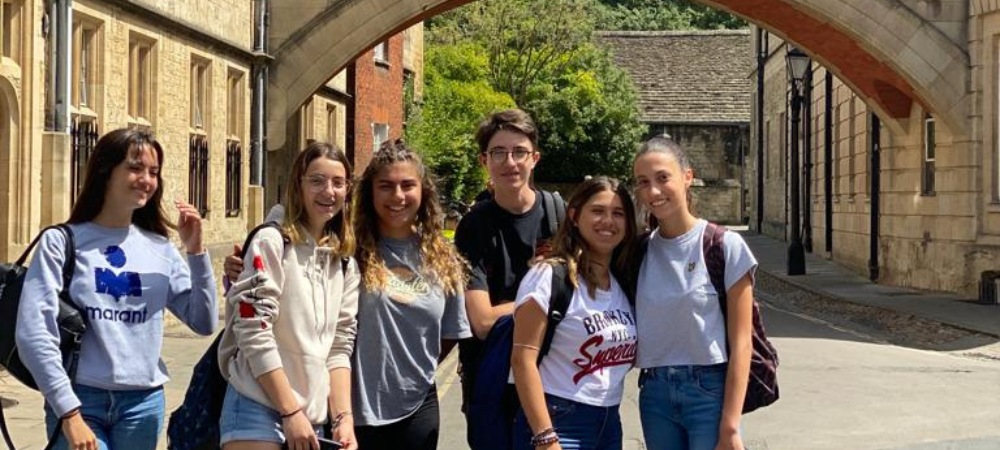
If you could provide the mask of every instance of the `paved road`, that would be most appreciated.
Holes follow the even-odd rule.
[[[916,350],[884,344],[877,340],[809,317],[768,308],[764,309],[769,332],[782,357],[780,372],[782,399],[774,406],[744,417],[745,436],[752,450],[955,450],[1000,450],[1000,360],[971,358],[945,353]],[[15,439],[22,449],[42,449],[40,396],[0,375],[0,396],[16,399],[20,405],[6,410]],[[190,374],[190,368],[211,340],[194,338],[185,333],[170,333],[165,341],[165,360],[175,379],[167,385],[168,411],[179,403]],[[460,387],[456,378],[454,357],[447,359],[439,374],[439,391],[441,395],[442,433],[439,449],[466,450],[463,417],[459,411]],[[622,411],[625,424],[626,449],[644,449],[637,417],[635,370],[630,376]]]
[[[971,359],[947,353],[924,351],[889,345],[852,331],[830,325],[819,319],[766,307],[764,311],[768,331],[782,358],[779,374],[782,397],[775,405],[745,416],[743,428],[747,443],[752,450],[1000,450],[1000,361]],[[463,418],[458,411],[460,390],[446,375],[442,387],[442,438],[438,448],[444,450],[466,449]],[[626,434],[626,449],[644,449],[637,417],[635,371],[628,382],[623,412]]]

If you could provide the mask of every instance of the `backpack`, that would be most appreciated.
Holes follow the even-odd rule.
[[[509,450],[512,445],[512,436],[514,417],[519,407],[516,391],[508,381],[513,342],[514,321],[512,315],[507,315],[498,319],[492,328],[485,342],[484,349],[470,397],[466,413],[468,424],[468,439],[470,447],[475,450]],[[568,276],[566,264],[553,265],[551,295],[547,317],[547,327],[539,353],[537,363],[541,364],[543,358],[549,351],[556,328],[564,317],[571,301],[574,289]]]
[[[65,235],[64,260],[62,268],[62,287],[59,293],[59,310],[57,318],[60,335],[60,349],[63,356],[63,362],[70,380],[75,378],[82,337],[87,328],[87,323],[85,314],[70,297],[69,290],[75,267],[76,259],[74,233],[65,223],[44,228],[29,245],[14,264],[0,264],[0,364],[16,379],[31,389],[38,390],[38,386],[30,372],[20,359],[15,338],[16,334],[18,310],[23,286],[28,268],[25,264],[28,257],[43,234],[52,229],[57,229]],[[10,449],[15,448],[6,425],[6,420],[0,407],[0,431]],[[61,418],[49,439],[46,450],[51,449],[61,432]]]
[[[565,221],[566,209],[566,205],[558,192],[552,192],[541,190],[543,213],[546,221],[550,236],[554,237],[558,229],[559,225]]]
[[[752,352],[747,389],[742,412],[745,414],[774,403],[779,397],[779,392],[776,373],[779,360],[776,349],[767,338],[758,303],[754,297],[752,308]],[[704,259],[711,282],[717,292],[724,321],[728,321],[727,308],[727,295],[725,287],[725,256],[723,246],[725,227],[709,222],[703,234],[702,245]],[[647,251],[651,232],[641,238],[635,266],[641,268],[641,263]],[[638,283],[638,273],[632,281]],[[729,350],[727,341],[727,355]]]
[[[222,330],[193,368],[190,381],[181,405],[171,413],[167,426],[168,450],[218,450],[220,446],[220,433],[219,422],[228,382],[221,372],[218,359],[218,350],[225,330]],[[255,235],[264,228],[274,228],[281,229],[277,222],[265,222],[252,230],[248,235],[242,247],[242,256],[244,256]],[[342,271],[346,273],[348,259],[344,258],[341,265]]]

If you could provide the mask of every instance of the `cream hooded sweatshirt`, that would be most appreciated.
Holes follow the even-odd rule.
[[[257,381],[259,376],[279,368],[283,369],[303,411],[312,423],[319,424],[328,419],[329,371],[335,368],[349,368],[357,327],[359,271],[354,259],[343,260],[328,248],[318,246],[309,236],[305,243],[285,245],[281,232],[270,226],[259,231],[245,252],[243,272],[228,292],[226,308],[226,328],[219,349],[220,370],[238,392],[274,409],[274,405]]]

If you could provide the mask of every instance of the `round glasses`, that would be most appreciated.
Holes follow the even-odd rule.
[[[317,176],[315,177],[308,177],[305,181],[310,191],[315,192],[321,192],[327,188],[327,186],[332,186],[336,190],[342,190],[348,187],[350,183],[348,180],[341,178],[329,178]]]
[[[505,162],[509,156],[516,163],[520,163],[526,160],[528,156],[533,152],[526,149],[516,149],[512,151],[496,150],[490,150],[488,153],[492,162],[499,164]]]

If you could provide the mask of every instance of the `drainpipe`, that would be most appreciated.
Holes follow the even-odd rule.
[[[266,45],[267,37],[268,13],[267,14],[268,0],[255,0],[255,29],[253,51],[255,58],[252,67],[252,96],[251,117],[250,184],[264,187],[265,183],[264,171],[266,154],[265,147],[266,132],[265,107],[268,74],[267,51]]]
[[[803,244],[805,251],[812,253],[812,227],[811,223],[812,209],[812,195],[811,176],[813,164],[812,145],[812,102],[813,80],[813,66],[810,62],[804,80],[803,111],[804,115],[803,130],[804,137],[803,154],[803,172],[802,176],[804,188],[803,203],[803,219],[802,226]]]
[[[756,122],[757,133],[756,137],[757,151],[756,165],[757,173],[756,206],[756,230],[758,234],[763,234],[764,202],[763,198],[764,194],[764,101],[764,69],[768,53],[768,36],[763,29],[757,27],[757,34],[756,38],[758,51],[757,56],[757,103]]]
[[[49,107],[52,112],[51,131],[66,133],[70,133],[70,84],[71,56],[70,52],[71,42],[72,15],[71,11],[72,5],[71,0],[53,0],[49,5],[48,13],[50,24],[49,33],[50,41],[50,58],[51,64],[49,80],[53,95],[51,95]]]
[[[825,208],[824,214],[825,218],[825,251],[832,254],[833,244],[833,207],[832,184],[833,172],[832,167],[833,162],[832,151],[833,144],[832,140],[833,120],[831,116],[833,109],[833,74],[826,68],[825,79],[824,148],[824,174]]]
[[[881,125],[878,116],[871,112],[871,125],[870,129],[871,135],[871,161],[870,165],[871,169],[870,206],[870,254],[868,266],[869,270],[869,279],[876,282],[879,278],[879,225],[880,203],[880,146]]]

